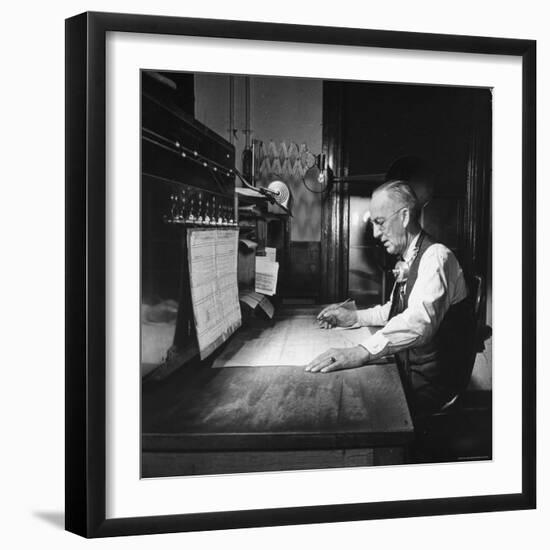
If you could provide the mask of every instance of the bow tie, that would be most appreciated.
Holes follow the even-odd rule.
[[[408,263],[400,259],[396,264],[394,270],[393,268],[393,273],[396,279],[396,283],[402,283],[406,282],[408,277],[409,271],[409,267]]]

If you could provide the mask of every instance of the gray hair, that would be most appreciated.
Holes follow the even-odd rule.
[[[408,208],[413,222],[418,223],[420,215],[420,204],[416,195],[416,194],[410,185],[405,180],[390,180],[381,185],[374,190],[373,195],[382,192],[386,192],[387,195],[401,206]]]

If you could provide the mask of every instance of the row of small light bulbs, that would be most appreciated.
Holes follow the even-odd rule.
[[[174,144],[177,149],[180,150],[180,155],[182,158],[186,158],[200,164],[206,168],[210,167],[214,172],[218,172],[223,175],[230,177],[234,175],[233,169],[228,169],[223,166],[200,154],[198,151],[189,149],[183,146],[179,141],[175,141]],[[230,155],[226,153],[226,156],[229,160]]]
[[[201,164],[206,168],[211,167],[214,172],[218,172],[229,177],[235,174],[232,169],[228,170],[224,167],[205,157],[199,154],[198,151],[185,148],[179,141],[174,142],[176,149],[181,149],[180,156]],[[228,219],[219,217],[217,220],[214,216],[210,218],[207,213],[204,219],[200,214],[195,218],[193,214],[193,201],[188,216],[184,221],[181,216],[176,222],[197,225],[214,225],[233,226],[238,224],[228,215]],[[227,154],[225,156],[229,159],[231,155]],[[201,208],[200,201],[199,203],[199,211]],[[224,211],[226,207],[221,207]],[[199,193],[199,200],[201,200]]]
[[[194,161],[201,164],[207,168],[210,164],[214,172],[219,172],[223,175],[230,176],[234,174],[233,170],[229,169],[226,173],[223,170],[224,167],[210,160],[206,160],[205,161],[206,157],[202,157],[197,151],[186,150],[179,142],[175,142],[176,147],[183,149],[180,154],[184,158],[189,158]],[[226,157],[230,158],[229,153]],[[218,166],[222,169],[218,170]],[[191,153],[194,156],[190,156]]]
[[[173,153],[178,153],[182,158],[186,158],[201,165],[206,168],[210,167],[213,171],[222,175],[230,177],[235,175],[235,171],[232,169],[228,169],[224,166],[199,153],[198,151],[187,148],[178,141],[174,141],[151,130],[145,129],[146,132],[178,149]],[[227,153],[225,158],[230,159],[230,154]]]
[[[170,218],[166,220],[175,223],[181,223],[197,225],[215,225],[232,226],[237,224],[232,216],[232,208],[228,205],[218,205],[217,208],[214,196],[211,204],[208,200],[204,209],[202,205],[202,193],[198,193],[198,208],[196,217],[195,212],[194,200],[192,198],[188,210],[186,202],[185,191],[181,191],[181,195],[174,193],[170,195],[171,207],[171,213]],[[187,215],[184,214],[187,210]]]

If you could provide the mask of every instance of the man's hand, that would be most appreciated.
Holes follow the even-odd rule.
[[[331,328],[336,326],[341,327],[351,327],[356,323],[358,319],[356,310],[342,307],[337,304],[333,304],[328,306],[321,311],[317,317],[320,328]]]
[[[338,370],[354,368],[364,365],[370,360],[370,353],[363,346],[359,345],[351,348],[332,348],[321,354],[312,361],[306,366],[305,371],[315,373],[319,372],[326,373]]]

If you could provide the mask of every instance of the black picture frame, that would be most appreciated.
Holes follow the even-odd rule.
[[[66,529],[84,537],[98,537],[313,523],[526,509],[536,506],[536,225],[536,41],[525,40],[249,22],[105,13],[85,13],[66,19]],[[106,519],[105,459],[106,455],[106,359],[106,281],[106,156],[105,149],[106,35],[109,31],[340,45],[517,56],[522,60],[522,278],[522,491],[514,494],[303,507]]]

